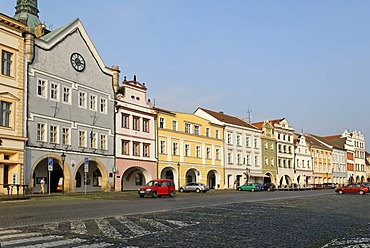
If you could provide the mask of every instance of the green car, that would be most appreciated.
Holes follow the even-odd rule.
[[[240,191],[260,191],[260,189],[256,183],[247,183],[249,184],[240,185],[242,186],[237,186],[237,190]]]

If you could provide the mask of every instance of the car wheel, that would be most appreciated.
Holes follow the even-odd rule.
[[[181,189],[179,190],[181,193],[185,191],[184,190],[183,188],[179,188]]]
[[[271,191],[270,187],[269,189],[268,187],[267,191]]]
[[[341,190],[339,190],[338,192],[339,194],[343,194],[345,193]]]
[[[158,196],[157,192],[155,190],[154,192],[153,190],[152,195],[153,198],[157,198]]]
[[[241,189],[240,187],[236,190],[241,191],[242,191],[242,187]]]
[[[200,193],[200,189],[198,187],[196,190],[197,193]]]
[[[171,191],[169,195],[170,197],[174,197],[175,196],[175,192],[173,191]]]
[[[252,192],[256,191],[254,190],[256,189],[251,189]]]
[[[364,195],[366,193],[362,190],[360,190],[359,193],[360,195]]]

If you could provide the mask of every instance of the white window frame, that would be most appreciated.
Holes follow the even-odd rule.
[[[82,91],[79,91],[78,96],[78,106],[82,108],[86,109],[87,99],[86,100],[87,93]]]
[[[86,148],[87,146],[87,131],[85,130],[81,130],[77,131],[79,132],[79,141],[78,144],[79,142],[78,146],[81,147],[82,147]]]
[[[164,140],[160,140],[160,153],[162,154],[166,154],[166,141]]]
[[[172,130],[174,131],[178,131],[178,122],[176,120],[172,120]]]
[[[64,86],[62,88],[63,93],[62,91],[62,101],[63,103],[71,105],[72,103],[72,97],[71,92],[72,92],[70,87]],[[67,101],[66,99],[67,97]]]
[[[36,95],[39,97],[47,99],[45,98],[47,98],[48,86],[47,88],[48,84],[48,81],[44,79],[38,78],[37,81],[37,87],[36,92],[37,90]],[[39,94],[39,89],[41,86],[41,94]]]
[[[49,127],[49,143],[54,144],[58,144],[59,138],[59,126],[57,125],[50,124]]]
[[[107,100],[106,98],[102,98],[101,96],[100,101],[100,112],[106,114],[107,114]]]
[[[93,111],[97,111],[97,96],[93,94],[89,94],[89,109]]]
[[[36,126],[36,140],[39,142],[46,142],[47,138],[47,124],[45,123],[37,123]],[[42,126],[42,129],[39,128],[39,126]]]
[[[71,128],[67,127],[62,127],[62,144],[65,145],[71,145]]]
[[[196,152],[195,151],[196,158],[201,158],[201,146],[197,145],[195,148]]]
[[[190,144],[185,144],[184,148],[185,146],[185,157],[189,157],[190,155]]]
[[[100,134],[100,149],[103,150],[107,150],[107,135],[103,134]]]
[[[55,101],[59,101],[60,94],[59,89],[60,88],[59,84],[58,84],[54,82],[50,82],[49,97],[50,100]]]

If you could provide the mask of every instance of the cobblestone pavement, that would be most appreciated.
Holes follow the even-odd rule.
[[[139,214],[123,214],[106,217],[52,222],[40,224],[0,229],[0,239],[1,247],[320,247],[324,248],[343,247],[370,247],[370,196],[327,194],[323,195],[265,200],[259,200],[226,204],[216,204],[198,207]],[[137,201],[143,203],[148,204],[166,199],[148,199],[149,201]]]

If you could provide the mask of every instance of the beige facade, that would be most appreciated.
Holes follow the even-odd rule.
[[[24,169],[23,165],[24,155],[24,149],[26,138],[24,127],[24,120],[23,116],[24,110],[24,93],[25,45],[22,34],[25,29],[25,25],[5,15],[0,14],[0,48],[1,52],[0,77],[0,193],[7,193],[7,185],[24,185]],[[13,193],[16,193],[16,187],[12,187]],[[21,186],[20,190],[24,189]]]

